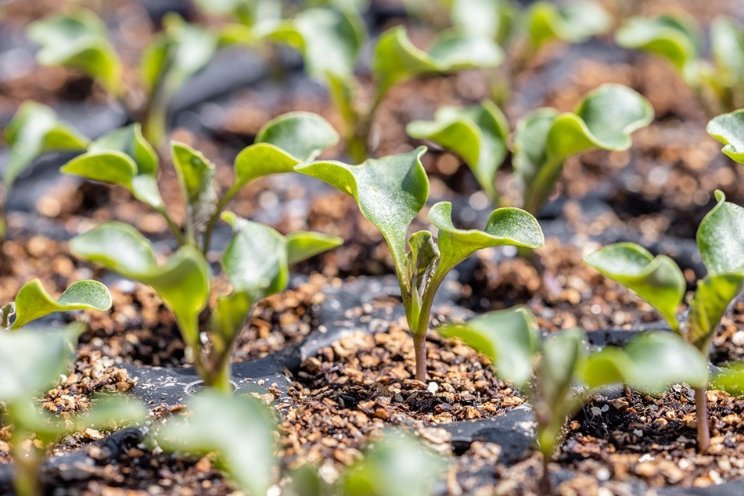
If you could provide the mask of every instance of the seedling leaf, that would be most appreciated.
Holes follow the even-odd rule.
[[[495,175],[507,154],[508,123],[501,110],[492,103],[485,101],[481,105],[463,108],[445,107],[438,110],[434,121],[413,121],[406,126],[407,133],[416,139],[427,139],[460,155],[472,171],[481,187],[487,192],[492,199],[496,197],[495,183]]]
[[[15,298],[15,313],[16,317],[12,327],[14,330],[20,328],[33,321],[52,313],[79,310],[92,310],[105,311],[111,308],[112,303],[111,296],[106,286],[97,281],[89,280],[78,281],[72,284],[55,300],[44,288],[40,280],[35,279],[22,286]]]
[[[387,242],[400,280],[408,280],[405,264],[406,256],[406,236],[408,227],[426,202],[428,196],[429,182],[420,160],[425,150],[423,146],[413,151],[403,154],[368,160],[359,165],[349,165],[334,161],[317,161],[298,165],[294,170],[317,178],[352,196],[356,201],[362,214],[377,227]]]
[[[377,95],[378,99],[397,83],[422,75],[444,74],[465,69],[495,67],[503,61],[503,54],[500,48],[489,38],[452,31],[442,33],[427,52],[416,47],[407,36],[404,27],[395,27],[384,32],[378,40],[372,60],[372,70],[378,81]]]
[[[516,388],[521,388],[532,378],[532,360],[539,343],[539,338],[536,320],[528,308],[519,306],[506,310],[489,312],[469,320],[463,324],[452,324],[438,328],[437,332],[443,337],[458,338],[477,351],[487,356],[497,373],[498,377],[512,383]]]
[[[711,25],[711,46],[718,76],[722,79],[725,86],[730,87],[744,81],[744,26],[732,19],[725,17],[718,17]]]
[[[544,239],[542,231],[536,219],[526,211],[516,208],[501,208],[494,210],[491,214],[484,230],[471,229],[467,230],[456,228],[452,222],[451,215],[452,206],[450,202],[439,202],[431,207],[429,214],[429,221],[439,229],[437,239],[440,255],[440,259],[437,274],[443,276],[458,264],[476,251],[484,248],[507,245],[528,248],[536,248],[544,244]]]
[[[739,295],[744,287],[744,272],[732,273],[711,274],[699,282],[691,303],[688,321],[687,340],[696,346],[707,356],[711,340],[722,318],[735,298]]]
[[[268,409],[255,398],[222,394],[215,391],[206,390],[191,398],[188,404],[190,415],[185,418],[170,419],[156,434],[157,441],[163,449],[170,451],[178,451],[201,455],[205,455],[212,452],[216,454],[219,467],[227,473],[239,487],[248,494],[265,494],[275,479],[274,442],[274,420]]]
[[[654,256],[642,247],[632,243],[617,243],[598,250],[585,257],[586,263],[607,277],[621,284],[636,293],[654,307],[663,317],[673,330],[678,330],[677,310],[685,294],[686,284],[683,274],[675,262],[670,258],[664,255]]]
[[[561,40],[569,42],[578,42],[586,40],[592,36],[607,31],[611,25],[611,19],[607,12],[597,3],[586,1],[559,7],[551,2],[541,1],[533,4],[527,12],[526,27],[531,48],[533,52],[552,40]]]
[[[724,367],[713,379],[712,384],[713,388],[725,391],[731,395],[740,396],[744,396],[744,362],[738,362]]]
[[[214,179],[215,167],[203,154],[182,143],[172,142],[172,149],[173,165],[177,172],[180,184],[185,197],[188,220],[188,227],[194,239],[198,239],[217,208],[217,193]]]
[[[708,273],[714,275],[744,271],[744,238],[742,234],[744,230],[744,208],[732,203],[725,201],[725,195],[719,190],[714,193],[718,203],[700,222],[696,236],[698,248]]]
[[[31,101],[23,103],[14,117],[5,128],[5,138],[10,150],[9,161],[5,171],[3,180],[7,189],[10,189],[17,178],[38,156],[45,152],[55,150],[63,151],[68,150],[72,151],[85,150],[88,143],[87,139],[60,122],[52,108]]]
[[[669,61],[683,74],[687,72],[689,67],[697,57],[699,37],[692,21],[679,16],[663,15],[655,18],[631,18],[623,25],[617,33],[616,40],[619,45],[626,48],[638,49],[661,56]]]
[[[100,82],[105,88],[114,93],[118,93],[120,89],[121,73],[121,65],[114,49],[108,41],[108,33],[103,21],[89,10],[79,10],[66,15],[61,15],[41,20],[30,24],[27,32],[30,39],[41,46],[37,56],[40,63],[47,65],[60,65],[81,70]]]
[[[710,120],[705,130],[715,139],[725,145],[721,151],[726,155],[736,162],[744,165],[744,108],[733,112],[720,115]]]

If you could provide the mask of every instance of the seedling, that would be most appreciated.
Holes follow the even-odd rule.
[[[653,110],[648,101],[632,89],[616,84],[605,84],[587,94],[574,112],[560,113],[551,108],[540,108],[523,117],[516,126],[513,147],[513,166],[522,186],[522,208],[536,215],[548,199],[561,173],[565,159],[593,148],[613,151],[626,150],[631,146],[631,133],[649,124],[653,119]],[[437,112],[434,121],[413,121],[407,127],[408,134],[415,138],[428,140],[459,155],[471,169],[479,184],[496,205],[500,202],[500,194],[496,182],[496,173],[505,160],[508,150],[508,124],[505,116],[494,103],[487,101],[479,105],[464,108],[444,107]]]
[[[744,243],[740,235],[744,227],[744,208],[725,201],[725,195],[720,191],[716,191],[717,204],[701,221],[697,234],[697,244],[708,275],[700,281],[689,305],[689,314],[686,321],[678,317],[677,312],[685,296],[686,284],[682,272],[672,259],[664,255],[652,256],[646,249],[631,243],[620,243],[608,246],[588,255],[585,259],[588,264],[606,276],[632,290],[656,309],[672,329],[697,348],[703,357],[708,358],[712,339],[723,316],[744,287]],[[709,447],[710,435],[707,407],[706,385],[695,388],[698,430],[698,449],[704,452]]]
[[[155,431],[154,437],[160,447],[167,451],[181,452],[200,456],[215,453],[219,468],[228,474],[238,487],[250,495],[265,495],[277,478],[277,465],[274,455],[274,436],[275,422],[271,411],[256,398],[220,394],[206,389],[188,400],[188,412],[184,417],[167,419],[162,426]]]
[[[486,313],[463,324],[448,325],[437,330],[441,335],[460,339],[489,358],[498,376],[519,388],[527,395],[534,411],[537,428],[537,442],[543,458],[543,471],[540,483],[540,494],[552,495],[549,468],[550,460],[561,443],[565,422],[600,389],[615,384],[627,385],[646,394],[660,394],[671,384],[685,382],[695,387],[703,385],[707,382],[707,364],[697,350],[673,334],[660,332],[644,334],[634,338],[623,348],[609,348],[593,353],[588,352],[584,331],[577,329],[566,330],[551,336],[541,343],[534,315],[525,306],[511,309]]]
[[[153,148],[143,136],[139,125],[135,124],[109,133],[91,143],[87,152],[71,160],[61,168],[62,172],[92,180],[121,186],[131,192],[134,197],[161,215],[179,245],[190,245],[198,248],[205,254],[209,251],[213,232],[222,212],[242,189],[258,178],[277,173],[292,172],[294,165],[315,158],[320,152],[338,141],[338,134],[325,120],[315,114],[304,112],[292,112],[280,116],[267,123],[258,133],[255,143],[240,152],[234,162],[234,182],[226,191],[220,192],[214,178],[215,166],[205,157],[185,144],[173,143],[171,156],[178,175],[186,204],[186,217],[183,227],[177,224],[167,209],[157,185],[159,166],[158,157]]]
[[[89,428],[109,430],[142,421],[146,416],[145,410],[137,403],[126,399],[110,397],[95,401],[92,409],[87,412],[62,419],[40,411],[34,404],[35,397],[57,382],[61,374],[66,372],[78,337],[83,329],[81,325],[74,324],[62,329],[38,329],[22,330],[16,333],[0,333],[0,401],[4,406],[2,413],[2,422],[13,429],[9,443],[15,464],[14,483],[16,493],[20,496],[40,496],[45,493],[40,478],[40,471],[45,453],[66,436]]]
[[[713,57],[712,61],[707,60],[701,56],[701,41],[700,30],[693,18],[678,14],[676,15],[662,15],[652,18],[631,18],[618,31],[616,39],[618,44],[626,48],[635,49],[654,54],[667,60],[696,94],[706,111],[712,115],[744,106],[744,26],[735,20],[727,17],[717,18],[710,26],[710,45]]]
[[[426,378],[426,338],[435,294],[449,272],[478,249],[507,245],[530,248],[541,246],[545,242],[539,225],[531,214],[517,208],[501,208],[493,211],[484,230],[464,230],[454,227],[451,218],[451,204],[443,201],[432,206],[429,212],[429,220],[438,230],[436,242],[431,231],[420,231],[408,236],[409,226],[427,201],[429,182],[420,160],[425,150],[424,146],[408,153],[367,160],[358,166],[331,161],[310,162],[298,165],[295,170],[322,180],[354,198],[361,212],[381,233],[388,245],[398,279],[408,325],[413,337],[416,362],[415,378],[424,382]]]
[[[224,210],[231,199],[245,186],[257,178],[276,173],[290,172],[295,165],[314,156],[338,138],[326,121],[312,114],[294,112],[275,119],[258,134],[257,143],[246,148],[235,159],[235,183],[218,197],[214,165],[201,154],[183,143],[172,143],[173,162],[179,177],[187,214],[184,228],[177,226],[168,213],[157,186],[157,157],[139,132],[137,125],[115,131],[92,143],[89,152],[74,159],[62,168],[64,172],[125,187],[138,199],[163,215],[181,247],[164,264],[158,263],[153,245],[133,227],[119,222],[105,223],[73,239],[69,247],[79,257],[99,264],[125,277],[153,287],[174,314],[183,338],[191,353],[196,370],[207,385],[223,391],[230,391],[230,359],[235,342],[254,304],[260,299],[284,290],[288,282],[289,266],[339,245],[341,239],[310,232],[296,232],[285,237],[269,227],[242,219]],[[222,255],[222,269],[231,285],[229,293],[210,298],[213,277],[206,259],[213,229],[221,217],[233,228],[233,235]]]
[[[714,388],[725,391],[730,394],[737,396],[744,396],[744,362],[736,362],[738,363],[729,364],[724,367],[716,374],[711,383]]]
[[[391,88],[400,83],[417,77],[447,74],[467,69],[494,67],[502,61],[502,52],[492,40],[463,32],[451,30],[440,34],[427,51],[421,50],[410,41],[403,27],[394,27],[382,33],[375,45],[371,65],[374,82],[370,102],[362,108],[358,107],[356,96],[360,83],[355,76],[355,69],[359,62],[359,56],[367,37],[362,19],[353,8],[339,6],[310,8],[301,12],[291,19],[278,22],[264,22],[252,27],[229,26],[222,34],[224,41],[252,45],[261,41],[270,41],[290,45],[304,56],[307,73],[327,83],[333,101],[345,125],[344,135],[351,160],[361,161],[367,158],[372,128],[376,111]]]
[[[5,204],[11,192],[16,179],[31,165],[34,160],[43,154],[53,151],[84,151],[88,143],[87,139],[59,120],[55,112],[49,107],[33,102],[24,102],[4,131],[5,139],[9,149],[9,160],[3,176],[3,182],[4,190],[0,198],[0,238],[4,238],[6,234],[6,219]]]
[[[169,102],[186,81],[206,66],[217,48],[217,40],[204,29],[186,23],[175,14],[164,18],[164,30],[141,55],[140,80],[147,97],[144,105],[135,104],[136,97],[134,89],[122,87],[123,64],[110,41],[106,26],[95,14],[87,10],[78,10],[69,13],[55,16],[32,23],[28,30],[28,37],[42,47],[37,54],[39,62],[46,65],[59,65],[79,70],[91,77],[122,104],[129,114],[142,124],[145,136],[155,145],[160,146],[166,137],[166,116]]]

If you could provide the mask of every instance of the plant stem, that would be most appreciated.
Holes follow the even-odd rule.
[[[552,493],[552,484],[550,478],[550,472],[549,468],[550,462],[550,457],[543,453],[542,460],[542,472],[539,483],[539,493],[543,496],[550,496]]]
[[[26,439],[19,434],[18,436],[14,435],[13,444],[13,459],[15,464],[14,485],[17,496],[42,496],[42,486],[39,476],[41,461],[36,449],[30,440]]]
[[[694,389],[695,395],[695,400],[697,420],[697,431],[698,451],[702,453],[706,452],[708,450],[710,443],[710,431],[707,401],[707,392],[705,387],[700,387]]]
[[[213,389],[222,393],[228,394],[232,393],[231,374],[230,354],[228,353],[224,359],[220,359],[218,364],[205,381],[205,385]]]
[[[416,366],[415,367],[415,379],[422,382],[426,382],[427,377],[426,350],[426,333],[413,335],[415,357]]]

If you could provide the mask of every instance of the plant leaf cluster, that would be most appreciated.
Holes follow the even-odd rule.
[[[553,108],[540,108],[529,113],[517,122],[512,147],[514,169],[522,185],[522,208],[536,214],[547,200],[560,176],[565,160],[574,155],[593,149],[616,151],[627,150],[631,145],[631,133],[649,124],[653,119],[653,109],[647,100],[632,89],[616,84],[606,84],[588,93],[573,112],[560,113]],[[472,171],[483,190],[495,201],[500,197],[495,183],[497,172],[506,158],[509,149],[508,136],[508,124],[504,115],[492,102],[486,101],[479,105],[463,108],[445,107],[437,111],[434,121],[414,121],[408,124],[407,131],[412,137],[431,141],[461,156]]]
[[[451,203],[441,201],[429,209],[429,220],[438,230],[436,237],[429,231],[421,231],[408,235],[410,226],[428,199],[428,180],[420,159],[426,148],[421,147],[410,152],[376,159],[369,159],[358,165],[351,165],[336,161],[319,161],[300,164],[295,170],[322,180],[354,198],[362,215],[378,229],[388,244],[398,279],[409,327],[417,347],[423,348],[435,294],[449,272],[474,252],[485,248],[506,245],[529,248],[541,246],[544,240],[540,226],[532,215],[517,208],[501,208],[493,211],[483,230],[465,230],[454,227],[451,217]],[[424,381],[425,367],[417,351],[417,378]]]

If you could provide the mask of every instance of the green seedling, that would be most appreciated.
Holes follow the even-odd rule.
[[[154,437],[160,447],[166,450],[201,456],[215,452],[218,467],[226,473],[239,488],[249,495],[265,495],[277,478],[277,465],[274,454],[275,443],[274,438],[275,421],[271,411],[256,398],[221,394],[215,391],[205,390],[190,398],[187,404],[188,413],[183,416],[168,419],[155,432]]]
[[[539,225],[531,214],[517,208],[502,208],[494,210],[483,230],[465,230],[456,228],[451,221],[451,204],[443,201],[432,206],[429,212],[429,221],[439,230],[436,239],[430,231],[421,231],[408,235],[410,225],[427,201],[429,185],[427,177],[420,160],[426,148],[422,147],[408,153],[368,160],[356,166],[333,161],[310,162],[298,165],[295,170],[322,180],[354,198],[362,215],[377,227],[387,243],[397,275],[409,329],[413,336],[416,362],[415,379],[426,380],[426,340],[432,307],[436,293],[448,273],[478,249],[507,245],[529,248],[541,246],[545,241]]]
[[[337,2],[335,6],[310,8],[301,12],[291,19],[258,23],[254,26],[229,26],[222,36],[225,42],[248,44],[269,41],[288,45],[299,51],[304,57],[306,69],[310,75],[323,81],[328,85],[332,100],[344,122],[347,150],[352,160],[361,161],[367,158],[374,118],[378,108],[391,88],[400,83],[417,77],[447,74],[468,69],[494,67],[502,61],[502,52],[492,40],[453,30],[441,33],[427,51],[421,50],[410,41],[403,27],[395,27],[383,32],[374,45],[371,67],[374,83],[370,102],[360,109],[356,96],[360,83],[355,74],[361,51],[367,40],[364,24],[356,10]]]
[[[525,307],[487,313],[461,324],[448,325],[437,329],[442,336],[459,338],[489,358],[497,375],[520,389],[527,395],[535,414],[537,442],[543,459],[543,471],[540,483],[540,494],[546,495],[553,494],[549,473],[549,463],[562,439],[566,420],[576,413],[597,391],[611,385],[623,384],[646,394],[662,394],[669,385],[684,382],[696,387],[704,385],[708,378],[707,363],[695,348],[674,334],[661,332],[647,333],[634,338],[623,348],[609,348],[593,353],[589,353],[584,332],[578,329],[566,330],[550,337],[541,343],[534,315]]]
[[[706,128],[707,133],[712,137],[724,145],[721,151],[732,160],[739,164],[744,165],[744,109],[740,109],[732,112],[717,116],[710,120]]]
[[[30,329],[12,333],[0,333],[0,405],[4,406],[0,415],[1,424],[10,426],[12,431],[9,443],[15,466],[14,485],[16,493],[20,496],[40,496],[45,493],[40,477],[40,472],[44,457],[50,448],[69,435],[89,428],[110,430],[139,422],[145,419],[146,411],[137,403],[124,398],[109,397],[96,400],[89,411],[62,419],[40,411],[34,403],[35,397],[59,381],[60,374],[66,373],[79,335],[83,329],[81,325],[74,324],[62,329]]]
[[[716,389],[725,391],[730,394],[736,396],[744,396],[744,362],[737,362],[724,366],[713,378],[711,385]]]
[[[168,104],[179,89],[195,74],[205,67],[217,49],[217,39],[206,30],[187,23],[174,14],[164,19],[164,29],[141,55],[140,82],[147,96],[145,105],[134,104],[137,90],[122,86],[123,63],[109,40],[110,36],[103,21],[89,10],[77,10],[31,23],[28,29],[28,37],[40,46],[37,58],[41,64],[73,68],[87,74],[126,108],[131,116],[141,123],[148,140],[160,147],[166,136],[166,121]]]
[[[677,312],[685,296],[686,284],[682,272],[672,259],[664,255],[654,256],[642,247],[632,243],[620,243],[608,246],[588,255],[585,259],[588,264],[609,278],[616,281],[633,291],[655,308],[673,330],[698,349],[701,355],[707,359],[713,337],[723,316],[744,287],[744,242],[740,236],[744,226],[744,208],[726,201],[722,191],[716,191],[717,205],[702,219],[697,232],[697,244],[704,264],[708,272],[707,277],[697,282],[697,288],[689,304],[689,314],[686,321],[679,318]],[[698,432],[698,449],[703,452],[708,448],[710,441],[710,429],[708,419],[706,385],[695,388]]]
[[[593,149],[614,151],[627,150],[631,145],[631,133],[649,124],[653,119],[653,110],[648,101],[632,89],[616,84],[605,84],[587,94],[574,112],[561,113],[551,108],[539,108],[519,120],[515,131],[513,147],[513,166],[522,186],[522,207],[535,215],[549,198],[561,174],[565,161],[571,156]],[[437,112],[434,121],[415,121],[408,124],[407,131],[412,137],[430,141],[459,155],[472,171],[480,186],[497,205],[500,201],[499,189],[496,184],[496,174],[507,156],[509,131],[506,117],[494,103],[486,101],[479,105],[464,108],[444,107]]]
[[[701,37],[699,27],[693,18],[680,14],[672,14],[648,18],[637,17],[629,19],[619,30],[616,37],[617,43],[622,47],[644,51],[666,59],[698,97],[702,105],[712,115],[744,106],[744,26],[735,20],[727,17],[719,17],[710,25],[710,43],[712,54],[712,61],[704,58],[701,54]]]
[[[185,227],[178,226],[167,211],[156,182],[158,166],[157,157],[139,132],[138,125],[115,131],[92,143],[89,152],[74,159],[61,168],[63,172],[122,186],[132,192],[135,197],[163,215],[181,247],[163,263],[159,262],[152,244],[133,227],[119,222],[105,223],[73,239],[69,248],[79,257],[98,264],[123,276],[152,287],[174,314],[183,338],[191,353],[196,370],[207,385],[223,391],[230,391],[230,360],[235,342],[254,304],[261,299],[284,290],[288,283],[289,266],[339,245],[341,239],[310,232],[298,232],[284,236],[269,227],[242,219],[224,210],[232,198],[244,187],[255,179],[274,173],[291,172],[294,166],[315,156],[338,138],[332,128],[318,116],[305,113],[294,113],[281,116],[262,129],[255,144],[244,149],[235,159],[235,181],[226,192],[218,195],[214,165],[205,157],[185,144],[173,143],[172,150],[173,163],[179,176],[186,212]],[[222,269],[231,286],[229,292],[210,298],[213,275],[206,258],[213,230],[220,217],[232,227],[233,236],[222,254]]]
[[[4,134],[9,150],[9,157],[2,181],[4,188],[0,202],[0,238],[4,238],[6,234],[6,219],[5,204],[16,180],[39,156],[52,151],[84,151],[88,144],[88,140],[71,128],[60,121],[54,111],[49,107],[33,102],[25,102],[20,107],[15,115],[5,128]]]

